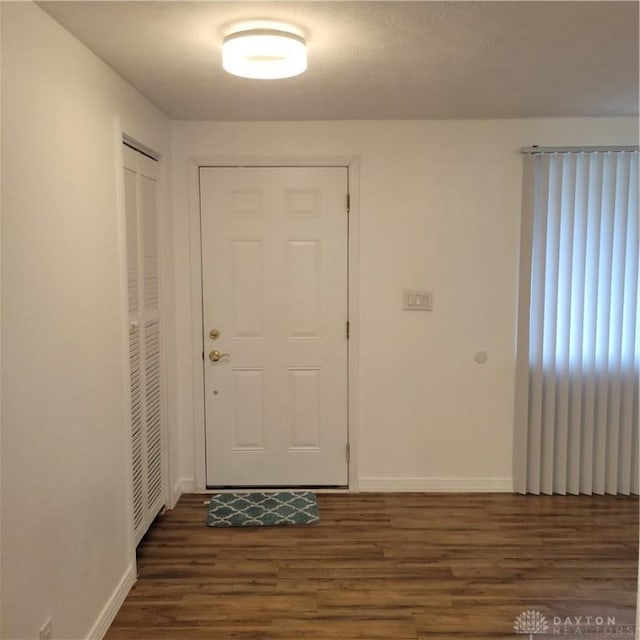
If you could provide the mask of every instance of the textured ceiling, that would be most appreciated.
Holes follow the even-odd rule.
[[[190,120],[272,120],[490,118],[566,116],[638,115],[638,2],[601,1],[497,2],[302,1],[286,2],[80,2],[40,2],[40,6],[77,37],[172,118]],[[300,77],[282,80],[260,81],[237,78],[222,71],[220,45],[223,36],[235,23],[253,19],[268,19],[293,23],[307,34],[310,69]]]

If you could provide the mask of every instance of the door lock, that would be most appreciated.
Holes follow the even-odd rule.
[[[213,340],[215,340],[219,338],[220,336],[221,335],[219,330],[215,329],[211,329],[208,334],[210,339]]]

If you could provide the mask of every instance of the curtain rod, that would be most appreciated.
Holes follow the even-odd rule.
[[[550,153],[577,153],[600,152],[618,152],[622,151],[631,152],[637,152],[640,148],[639,146],[634,145],[624,146],[626,145],[612,146],[586,146],[564,147],[549,147],[535,146],[529,147],[524,147],[519,151],[523,154]]]

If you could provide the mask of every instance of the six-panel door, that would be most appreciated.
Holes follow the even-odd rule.
[[[203,329],[206,435],[207,486],[290,486],[347,484],[347,364],[348,262],[347,167],[204,167],[200,169],[203,276]]]

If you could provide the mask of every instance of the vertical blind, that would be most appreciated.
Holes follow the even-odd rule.
[[[514,488],[519,493],[550,494],[638,494],[638,464],[640,331],[638,324],[639,224],[638,197],[638,151],[572,151],[535,152],[524,156],[523,205],[519,296],[514,454]]]

